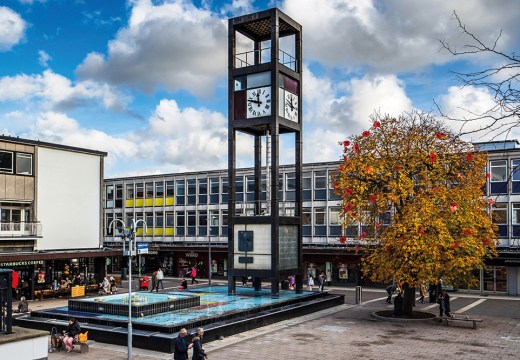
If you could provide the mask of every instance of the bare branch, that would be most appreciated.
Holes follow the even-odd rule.
[[[473,56],[477,54],[487,53],[497,58],[497,63],[503,64],[474,72],[453,72],[464,88],[468,86],[487,89],[492,96],[495,103],[492,107],[480,113],[474,113],[466,109],[460,109],[467,113],[469,117],[455,118],[443,112],[439,104],[435,104],[441,116],[448,120],[462,122],[461,135],[476,133],[482,133],[486,135],[491,135],[495,138],[501,135],[509,134],[512,129],[520,125],[520,59],[514,52],[507,54],[497,49],[498,44],[502,36],[502,30],[491,45],[487,45],[471,32],[461,20],[454,10],[453,15],[463,36],[468,37],[468,41],[463,50],[458,50],[450,45],[447,41],[440,40],[441,46],[454,56],[465,55]],[[477,122],[482,124],[479,129],[463,131],[471,122]]]

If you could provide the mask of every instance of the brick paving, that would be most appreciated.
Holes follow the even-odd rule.
[[[483,322],[478,324],[477,330],[473,330],[468,323],[446,326],[439,323],[429,322],[404,323],[396,322],[384,322],[372,319],[369,314],[386,306],[379,303],[372,303],[367,305],[344,305],[246,332],[208,343],[204,345],[211,360],[224,360],[235,359],[246,360],[269,359],[369,359],[410,359],[414,358],[433,359],[437,358],[470,360],[489,359],[518,359],[520,352],[520,319],[501,318],[482,316]],[[103,360],[127,359],[127,347],[95,343],[90,346],[89,354],[69,353],[49,353],[50,360],[77,358]],[[133,348],[133,359],[172,359],[172,355]]]
[[[487,360],[518,359],[520,352],[520,297],[500,296],[483,297],[478,294],[457,293],[452,295],[452,310],[456,311],[474,303],[479,299],[487,300],[465,312],[484,320],[477,324],[477,330],[471,329],[471,323],[457,323],[447,326],[434,322],[388,322],[373,319],[369,313],[393,307],[385,303],[386,295],[382,289],[365,289],[366,301],[361,305],[353,305],[353,289],[331,288],[332,292],[339,290],[346,293],[347,304],[249,331],[204,344],[210,360],[307,359],[333,360],[344,359],[436,359]],[[126,347],[94,342],[87,354],[59,352],[48,353],[48,360],[70,359],[121,360],[128,359]],[[172,359],[174,355],[133,348],[133,359],[153,360],[162,359]],[[62,306],[66,304],[66,298],[39,302],[31,302],[30,307],[34,309]],[[417,310],[424,310],[437,315],[437,304],[417,304]],[[172,279],[174,287],[178,280]]]

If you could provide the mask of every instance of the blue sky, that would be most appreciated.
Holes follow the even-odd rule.
[[[227,168],[227,19],[273,7],[279,8],[303,26],[304,44],[303,120],[304,128],[304,162],[334,161],[340,157],[339,141],[370,126],[369,115],[376,110],[396,116],[413,108],[425,111],[434,110],[434,99],[451,115],[464,116],[462,109],[478,111],[491,104],[491,95],[482,89],[460,86],[450,71],[466,71],[496,65],[498,59],[485,56],[455,58],[440,48],[439,39],[446,40],[459,48],[470,40],[462,36],[453,17],[454,9],[471,31],[490,44],[502,32],[498,48],[508,54],[520,48],[520,7],[516,0],[434,0],[426,2],[413,0],[287,0],[283,1],[139,0],[1,0],[0,5],[0,133],[8,135],[100,150],[108,152],[105,171],[107,177]],[[252,139],[245,135],[238,138],[239,166],[250,166],[252,155]],[[291,139],[283,144],[281,163],[292,160]],[[471,140],[487,140],[474,135]]]

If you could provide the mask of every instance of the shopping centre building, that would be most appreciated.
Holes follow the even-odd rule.
[[[121,230],[106,227],[116,218],[127,224],[142,218],[146,225],[137,229],[136,240],[147,248],[148,253],[138,256],[136,263],[144,273],[162,265],[168,275],[181,276],[196,263],[200,274],[208,276],[210,262],[212,275],[225,277],[227,273],[228,199],[228,170],[219,170],[105,179],[104,184],[104,247],[121,248]],[[339,162],[303,164],[303,269],[312,263],[315,268],[325,272],[330,271],[334,282],[357,284],[364,283],[360,271],[360,259],[363,253],[363,245],[356,240],[369,224],[353,224],[343,230],[340,215],[340,200],[333,192],[330,185],[329,176],[338,168]],[[482,150],[488,151],[490,176],[485,189],[486,195],[494,199],[493,220],[498,226],[499,257],[487,261],[486,267],[477,274],[480,278],[479,285],[471,290],[491,293],[520,294],[520,228],[520,145],[515,141],[477,143]],[[254,168],[245,168],[236,170],[236,212],[240,217],[254,214]],[[294,166],[281,166],[278,187],[280,201],[279,212],[285,216],[295,216],[295,177]],[[111,270],[117,271],[128,262],[119,258],[113,258]],[[265,174],[262,179],[262,201],[267,198]]]
[[[227,277],[228,201],[228,169],[184,173],[103,179],[104,152],[23,139],[0,136],[0,268],[13,268],[21,275],[16,295],[37,298],[57,290],[56,283],[69,276],[80,274],[83,282],[96,284],[107,272],[120,272],[127,266],[127,259],[122,257],[121,229],[107,227],[116,218],[129,225],[134,220],[143,219],[136,233],[136,240],[146,252],[136,258],[136,267],[140,262],[143,273],[162,265],[167,274],[180,276],[197,263],[200,275],[207,277],[210,263],[213,276]],[[303,164],[303,187],[303,269],[310,264],[325,272],[330,271],[334,282],[361,284],[360,259],[363,254],[363,244],[358,242],[359,234],[367,229],[367,224],[354,224],[342,229],[340,201],[330,187],[329,177],[338,167],[338,162]],[[498,257],[487,261],[487,266],[478,273],[481,282],[473,290],[487,293],[520,294],[520,145],[514,141],[477,144],[489,155],[488,171],[490,175],[485,188],[485,195],[494,200],[492,217],[498,228]],[[254,168],[236,170],[236,211],[238,216],[248,216],[254,213]],[[280,201],[279,212],[285,216],[295,216],[295,180],[294,167],[281,165],[278,186]],[[266,200],[267,181],[262,177],[262,200]]]

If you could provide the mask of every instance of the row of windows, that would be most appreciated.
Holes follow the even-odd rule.
[[[494,203],[492,210],[492,219],[494,223],[498,226],[498,234],[500,238],[507,238],[511,237],[513,238],[520,237],[520,203]],[[511,209],[511,217],[509,217],[509,209]],[[508,225],[511,224],[511,227]]]
[[[504,194],[509,193],[516,194],[520,194],[520,159],[513,159],[509,160],[493,160],[489,162],[490,176],[490,188],[489,190],[490,194]],[[508,184],[511,184],[511,190],[508,189]],[[507,169],[509,165],[511,170]]]
[[[20,175],[33,175],[33,159],[32,154],[25,153],[0,150],[0,173],[4,173]]]
[[[188,179],[164,181],[134,182],[125,184],[123,190],[123,184],[105,185],[105,208],[137,207],[133,201],[139,199],[152,199],[175,198],[175,205],[219,204],[228,202],[228,177],[211,177],[210,178]],[[328,188],[328,180],[327,171],[317,171],[313,173],[307,172],[302,175],[303,201],[320,200],[338,200],[339,198],[333,194],[332,190]],[[247,202],[254,201],[255,182],[254,175],[240,175],[235,178],[236,202]],[[283,201],[295,201],[296,180],[295,172],[279,175],[279,198]],[[262,200],[266,199],[267,180],[264,174],[261,181]],[[124,199],[130,202],[124,203]]]
[[[228,213],[227,209],[220,210],[219,209],[199,211],[194,210],[180,211],[170,211],[135,213],[125,213],[125,220],[122,213],[118,213],[114,214],[110,213],[106,214],[105,223],[106,233],[107,237],[112,235],[113,230],[106,227],[115,219],[123,220],[126,224],[130,224],[133,218],[136,220],[143,219],[147,227],[146,235],[203,236],[227,236],[228,217]],[[338,236],[342,235],[341,217],[341,211],[339,207],[317,207],[315,208],[303,208],[303,213],[302,222],[304,235],[327,235],[327,227],[330,236]],[[365,231],[367,226],[359,224],[350,224],[347,230],[350,236],[356,236],[358,231]],[[253,209],[236,209],[236,215],[252,215]],[[139,222],[137,234],[140,236],[144,234],[142,223]],[[158,233],[155,229],[168,229],[170,228],[176,231],[162,231]]]

